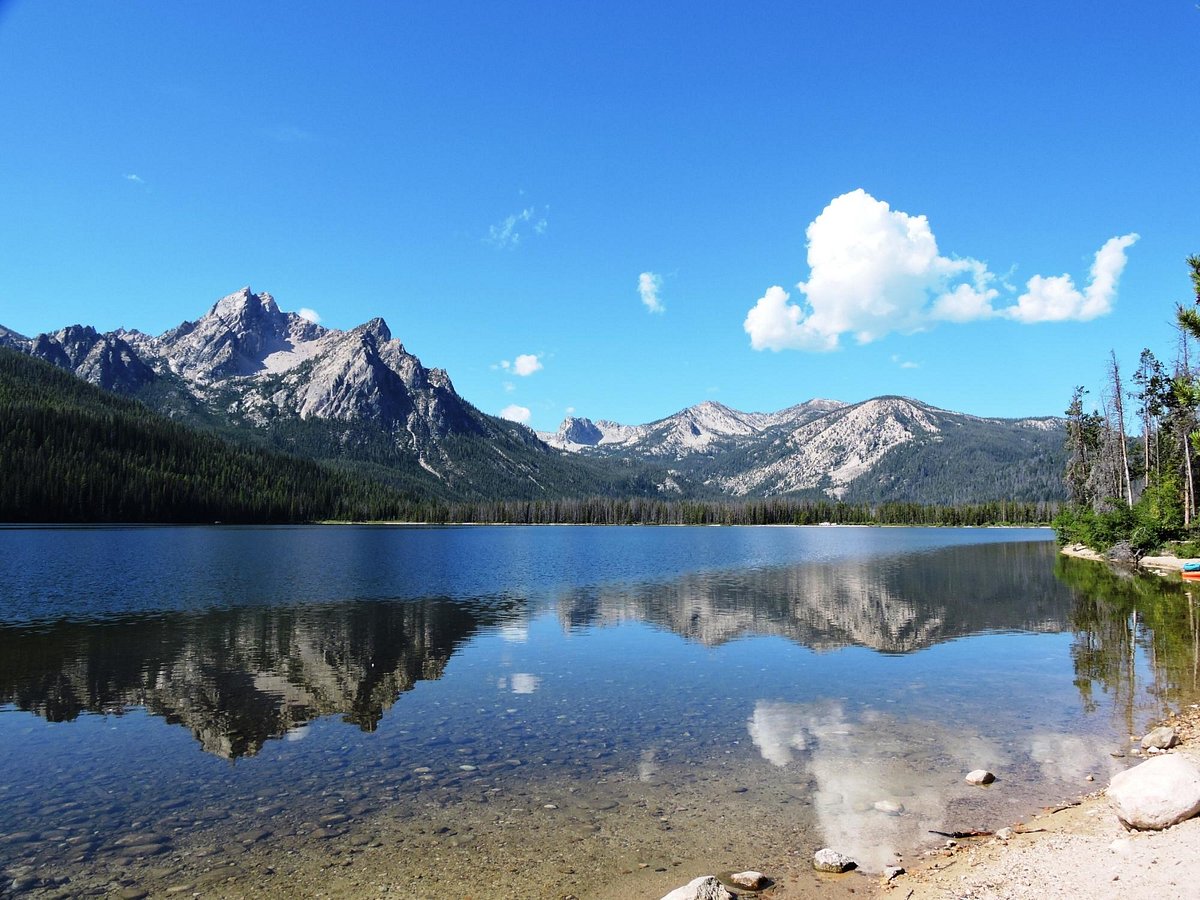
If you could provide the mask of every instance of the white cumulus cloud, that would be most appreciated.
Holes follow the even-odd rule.
[[[538,354],[522,354],[515,357],[512,368],[516,375],[521,376],[528,376],[542,369],[543,367]]]
[[[1016,305],[1003,311],[1005,315],[1027,324],[1052,321],[1087,321],[1110,312],[1114,303],[1118,281],[1126,263],[1125,250],[1139,239],[1139,235],[1133,233],[1109,239],[1097,252],[1090,270],[1089,282],[1084,290],[1080,292],[1069,274],[1047,277],[1036,275],[1027,281],[1026,292],[1019,297]]]
[[[318,324],[322,321],[320,315],[314,310],[310,308],[302,308],[297,311],[298,316],[311,322]]]
[[[507,420],[523,424],[527,424],[531,417],[531,409],[514,404],[510,404],[500,411],[500,417]]]
[[[651,313],[665,313],[665,308],[659,296],[662,285],[662,277],[654,273],[649,271],[640,273],[638,280],[638,289],[642,302]]]
[[[493,370],[497,369],[523,377],[527,377],[543,369],[543,365],[540,354],[519,354],[511,362],[506,359],[492,365]]]
[[[911,333],[941,322],[961,323],[1003,316],[1025,322],[1094,318],[1111,310],[1118,277],[1125,263],[1124,250],[1138,238],[1135,234],[1109,240],[1097,254],[1087,290],[1079,292],[1068,275],[1048,279],[1035,275],[1015,305],[996,307],[1002,291],[996,285],[1009,289],[979,259],[942,255],[927,218],[899,211],[861,189],[834,198],[806,229],[809,279],[795,285],[800,295],[795,299],[779,285],[768,288],[749,311],[742,325],[754,349],[837,350],[844,334],[866,344],[893,332]]]

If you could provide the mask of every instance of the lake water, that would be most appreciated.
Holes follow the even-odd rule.
[[[938,840],[928,832],[992,828],[1024,818],[1039,806],[1094,790],[1131,761],[1119,754],[1148,723],[1197,696],[1197,623],[1192,598],[1177,581],[1117,578],[1103,566],[1059,558],[1049,531],[1033,529],[418,527],[0,529],[0,894],[244,896],[334,895],[655,897],[701,873],[753,866],[800,886],[814,849],[833,845],[873,871]],[[989,788],[968,787],[962,776],[979,767],[999,775]]]

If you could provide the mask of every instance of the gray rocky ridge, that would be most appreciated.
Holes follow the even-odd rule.
[[[973,439],[978,446],[964,452],[977,472],[989,454],[1004,462],[993,448],[1027,444],[1030,456],[1046,456],[1056,443],[1062,421],[1051,417],[1014,420],[989,419],[948,412],[909,398],[888,396],[851,404],[817,398],[774,413],[745,413],[709,400],[652,423],[633,425],[569,416],[554,433],[538,432],[538,436],[551,446],[572,454],[632,458],[676,464],[687,474],[726,495],[742,497],[818,492],[834,499],[845,499],[856,482],[876,476],[885,460],[901,448],[964,447]]]
[[[377,317],[350,331],[330,329],[280,309],[273,297],[246,287],[218,300],[201,319],[185,322],[156,337],[127,329],[103,334],[90,327],[77,325],[27,339],[5,329],[0,336],[4,343],[48,361],[106,389],[135,396],[153,382],[177,386],[176,394],[238,425],[263,426],[277,419],[322,420],[380,426],[393,444],[415,453],[421,466],[436,475],[453,464],[438,451],[438,440],[453,431],[484,432],[487,421],[459,397],[445,371],[426,368],[395,339],[383,319]]]
[[[0,347],[6,347],[26,351],[30,342],[28,338],[12,330],[0,325]]]

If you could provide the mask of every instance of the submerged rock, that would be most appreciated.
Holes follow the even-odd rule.
[[[813,868],[818,871],[836,873],[845,872],[855,868],[857,864],[850,858],[830,848],[823,848],[815,852],[813,859]]]
[[[1161,830],[1190,818],[1200,812],[1200,765],[1177,753],[1151,759],[1114,777],[1106,792],[1120,821],[1127,827],[1142,830]]]
[[[700,876],[687,884],[672,891],[660,900],[734,900],[734,896],[713,876]]]
[[[878,811],[890,816],[899,816],[906,810],[903,804],[893,800],[880,800],[873,803],[873,808]]]
[[[977,769],[968,773],[965,779],[966,782],[973,785],[985,785],[990,784],[995,781],[995,775],[987,770]]]

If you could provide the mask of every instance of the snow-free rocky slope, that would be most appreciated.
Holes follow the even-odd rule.
[[[774,413],[743,413],[710,400],[643,426],[568,417],[555,434],[535,434],[523,426],[483,414],[457,394],[445,370],[424,367],[378,317],[348,331],[327,328],[279,308],[272,296],[246,287],[217,301],[205,315],[155,337],[132,329],[103,333],[79,324],[30,338],[0,327],[0,344],[40,357],[101,387],[140,399],[158,411],[304,456],[337,461],[420,496],[450,499],[545,498],[592,495],[747,498],[785,495],[865,501],[895,500],[944,503],[1055,499],[1061,496],[1062,439],[1060,422],[1053,419],[1007,420],[979,418],[937,409],[907,398],[883,397],[852,405],[818,398]]]
[[[547,443],[572,454],[654,461],[667,465],[674,475],[736,497],[795,495],[866,501],[975,502],[985,500],[1039,500],[1060,498],[1063,457],[1061,422],[1051,417],[1014,420],[976,417],[942,410],[909,398],[886,396],[851,405],[818,398],[775,413],[742,413],[710,400],[649,424],[632,426],[577,417],[566,418],[557,432],[539,434]]]

